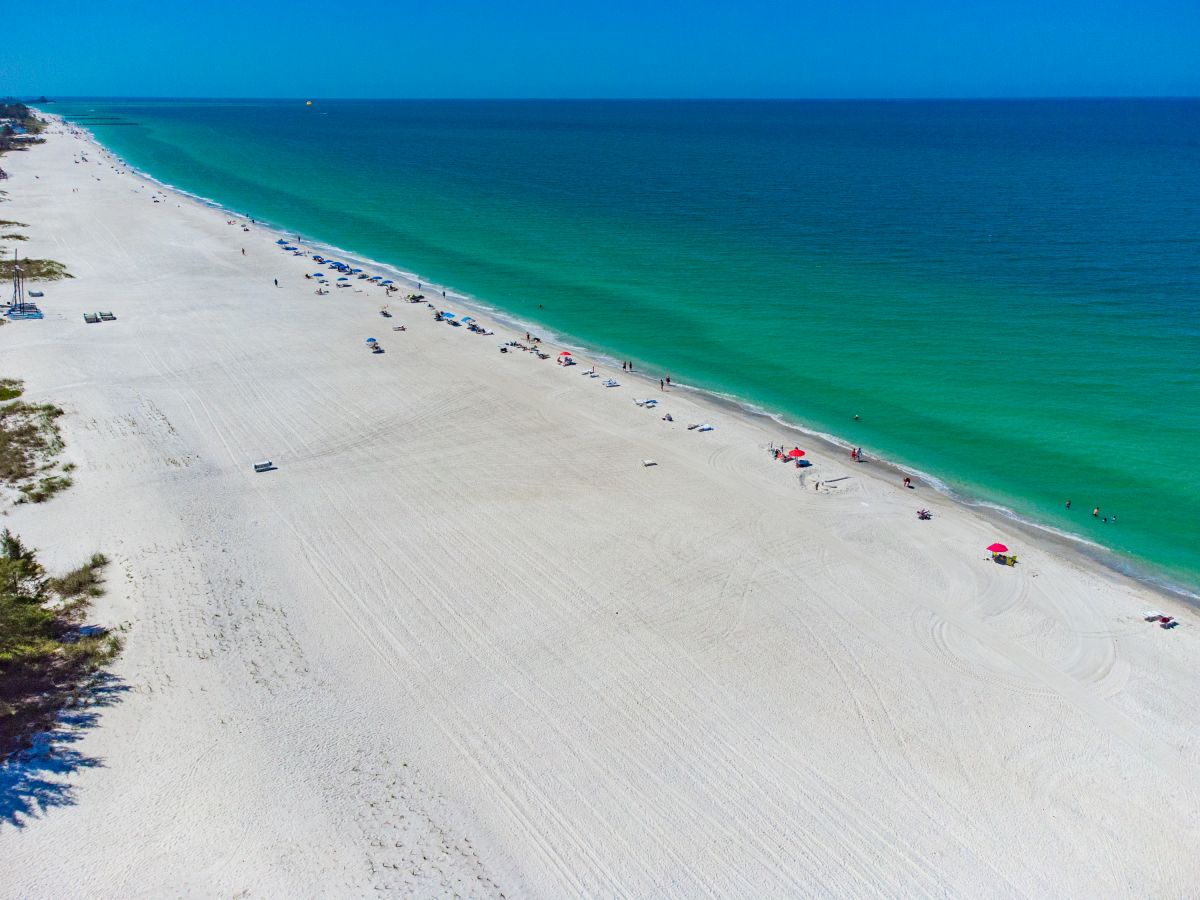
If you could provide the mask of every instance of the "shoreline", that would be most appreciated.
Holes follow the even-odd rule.
[[[794,431],[693,390],[659,391],[607,366],[619,389],[587,377],[588,357],[568,369],[507,346],[512,334],[489,312],[490,339],[434,320],[433,309],[388,298],[380,285],[314,295],[313,260],[280,251],[272,231],[130,175],[114,176],[102,149],[52,128],[45,145],[14,160],[6,217],[28,223],[30,255],[60,258],[75,278],[45,285],[44,320],[0,327],[7,373],[24,376],[29,400],[57,402],[74,486],[48,503],[11,508],[5,523],[53,569],[96,549],[113,560],[108,593],[93,604],[95,625],[121,628],[126,648],[111,667],[113,699],[67,716],[36,755],[0,766],[0,780],[26,803],[19,815],[0,816],[0,848],[21,897],[97,894],[320,896],[782,896],[813,891],[829,895],[1183,895],[1196,880],[1191,841],[1199,828],[1197,616],[1191,607],[992,520],[933,490],[904,491],[893,471],[804,437],[813,469],[782,466],[761,449]],[[1016,547],[1018,566],[997,566],[984,548],[999,538]],[[1146,617],[1153,608],[1179,617],[1178,628]],[[368,353],[363,339],[383,333],[384,354]],[[83,315],[100,308],[116,318],[89,325]],[[659,397],[655,412],[629,400]]]
[[[872,454],[869,464],[901,481],[906,475],[958,505],[990,520],[997,526],[1014,529],[1027,538],[1045,541],[1086,565],[1095,566],[1148,587],[1166,597],[1200,608],[1200,586],[1187,584],[1152,563],[1124,555],[1093,540],[1025,516],[984,496],[975,496],[956,489],[935,474]],[[90,128],[76,124],[55,113],[36,110],[60,126],[81,132],[101,152],[124,167],[136,178],[182,198],[249,223],[271,234],[304,244],[310,257],[314,253],[377,269],[415,291],[418,283],[436,291],[446,290],[445,301],[456,303],[478,314],[484,314],[515,334],[524,331],[546,335],[543,342],[575,351],[614,371],[621,361],[588,347],[585,340],[564,336],[541,324],[524,321],[480,299],[460,292],[446,285],[429,281],[398,264],[379,261],[360,254],[231,209],[224,204],[163,181],[130,164],[97,138]],[[830,453],[847,455],[853,445],[836,434],[811,428],[754,403],[710,389],[676,382],[672,386],[717,411],[769,421],[786,432],[780,444],[792,443],[797,435]],[[632,375],[651,388],[656,377],[636,372]]]

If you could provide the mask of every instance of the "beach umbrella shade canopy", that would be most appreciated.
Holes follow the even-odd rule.
[[[445,318],[455,318],[455,314],[447,312],[442,312],[441,315]]]
[[[348,280],[348,277],[344,276],[341,276],[337,278],[337,280],[342,281]]]
[[[569,356],[571,355],[570,351],[565,351],[560,352],[559,356]]]
[[[371,337],[365,340],[367,344],[376,343],[377,341],[375,338]]]
[[[998,553],[1004,553],[1008,551],[1008,549],[1004,544],[996,542],[986,548],[989,552]]]
[[[391,280],[385,280],[380,283],[382,284],[391,284],[394,282]]]
[[[794,458],[800,458],[805,456],[805,451],[801,450],[798,448],[793,448],[788,454],[789,457]]]

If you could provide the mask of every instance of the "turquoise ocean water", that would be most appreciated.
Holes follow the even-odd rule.
[[[49,110],[72,117],[133,165],[163,181],[304,236],[404,268],[649,371],[732,396],[934,475],[958,492],[1109,547],[1136,568],[1195,589],[1200,586],[1200,479],[1193,468],[1200,436],[1200,100],[1111,100],[900,102],[316,101],[87,100],[61,101]],[[1094,505],[1117,523],[1091,518]]]

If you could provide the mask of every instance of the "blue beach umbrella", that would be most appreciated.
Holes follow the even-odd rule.
[[[441,315],[445,318],[451,319],[455,318],[455,314],[448,312],[442,312]]]
[[[362,271],[364,271],[360,268],[352,268],[351,271],[353,273],[358,273]]]
[[[391,284],[394,282],[391,280],[384,280],[380,283],[384,285]]]
[[[339,281],[344,281],[349,279],[345,276],[342,276],[336,279]]]
[[[323,272],[315,272],[317,273],[312,273],[314,278],[315,277],[319,278],[323,278],[325,277]]]
[[[285,239],[279,239],[275,242],[280,245],[283,245],[287,243]]]
[[[373,343],[377,343],[377,341],[375,338],[371,337],[371,338],[366,339],[366,343],[369,344]]]

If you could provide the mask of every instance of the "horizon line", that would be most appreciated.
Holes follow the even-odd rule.
[[[1099,100],[1198,100],[1200,95],[1186,94],[1105,94],[916,96],[778,96],[562,96],[411,96],[229,95],[80,94],[39,95],[38,100],[18,100],[15,96],[8,98],[21,102],[32,103],[65,100],[225,100],[334,101],[474,102],[832,102],[967,102],[1012,101]]]

